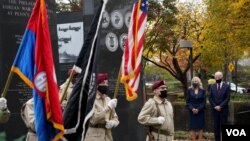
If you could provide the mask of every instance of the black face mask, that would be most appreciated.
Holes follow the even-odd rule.
[[[216,80],[216,83],[221,83],[221,81],[223,80],[220,79]]]
[[[193,87],[196,88],[200,85],[197,83],[193,83]]]
[[[159,91],[161,92],[159,96],[159,97],[164,98],[168,97],[167,96],[167,90],[162,90],[164,91]]]
[[[108,90],[108,86],[98,86],[98,91],[103,94],[107,94]]]

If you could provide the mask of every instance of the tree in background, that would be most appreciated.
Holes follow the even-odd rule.
[[[186,91],[188,87],[187,73],[190,68],[190,52],[186,49],[180,49],[179,44],[179,40],[184,39],[193,40],[193,63],[195,63],[200,56],[201,40],[201,32],[203,28],[202,23],[200,12],[197,5],[196,7],[190,3],[186,4],[180,4],[176,5],[176,0],[165,0],[161,3],[151,0],[153,1],[149,1],[148,26],[146,32],[146,38],[143,56],[145,60],[150,62],[155,65],[165,70],[182,83],[182,88],[184,92],[184,96],[186,96]]]
[[[72,12],[77,11],[82,11],[83,9],[83,4],[84,0],[66,0],[68,1],[62,0],[56,0],[56,11],[59,12],[70,12],[68,11]]]
[[[163,69],[158,67],[153,64],[147,64],[147,65],[144,70],[144,76],[146,77],[146,81],[148,82],[152,82],[156,81],[160,79],[163,79],[168,81],[170,80],[172,81],[176,79],[172,77],[174,76],[171,76],[168,72]]]
[[[226,1],[228,0],[204,0],[205,4],[207,5],[206,14],[204,22],[205,26],[204,35],[204,39],[201,60],[204,66],[213,71],[220,70],[224,70],[224,78],[227,78],[228,72],[228,63],[234,63],[236,67],[235,71],[237,74],[237,64],[238,60],[244,58],[249,57],[250,37],[250,25],[249,21],[250,15],[250,1],[248,0]]]

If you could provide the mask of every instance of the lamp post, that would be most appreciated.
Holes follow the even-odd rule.
[[[192,45],[192,41],[188,40],[180,40],[180,47],[183,48],[188,48],[190,51],[190,59],[189,57],[190,63],[189,61],[190,65],[190,75],[192,80],[193,76],[193,60]]]

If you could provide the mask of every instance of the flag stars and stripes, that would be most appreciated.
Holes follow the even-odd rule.
[[[140,77],[141,61],[143,47],[144,37],[144,32],[146,24],[147,18],[147,9],[148,5],[147,0],[142,0],[140,7],[138,9],[138,2],[134,4],[134,6],[132,12],[130,24],[128,32],[128,34],[125,46],[124,51],[122,63],[121,76],[121,82],[124,83],[126,92],[127,100],[131,101],[137,98],[137,92],[139,84]]]
[[[141,4],[141,9],[143,12],[147,12],[148,10],[148,1],[147,0],[143,0]]]

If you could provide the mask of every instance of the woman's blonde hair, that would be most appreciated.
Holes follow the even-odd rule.
[[[199,77],[196,76],[192,78],[191,83],[191,87],[194,88],[193,85],[193,84],[195,80],[198,81],[199,87],[201,89],[203,89],[203,86],[201,81]]]

